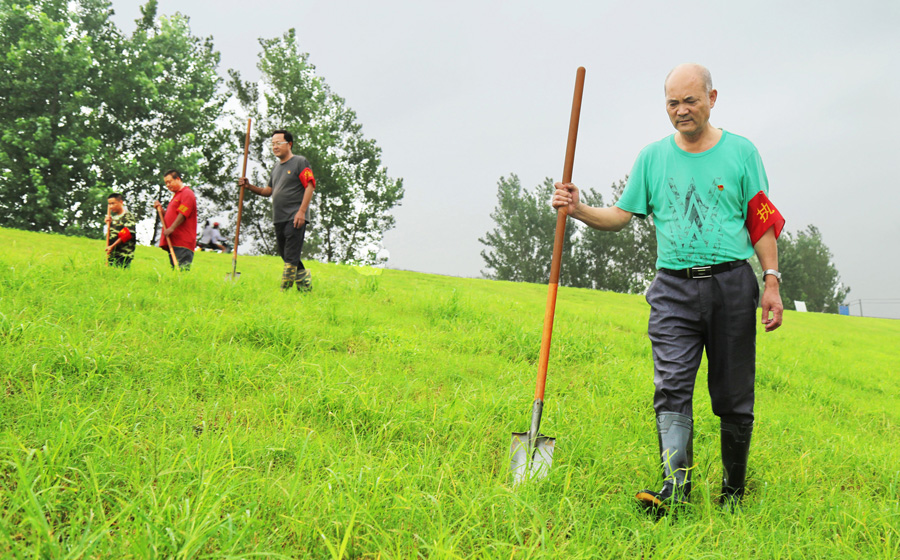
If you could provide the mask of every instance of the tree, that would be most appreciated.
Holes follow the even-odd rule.
[[[142,9],[142,17],[133,36],[125,38],[111,21],[112,11],[108,0],[0,0],[0,96],[5,102],[0,118],[0,219],[2,225],[33,230],[100,236],[107,194],[113,189],[125,193],[132,211],[140,218],[149,213],[149,202],[157,193],[163,171],[179,167],[192,184],[222,184],[221,158],[224,135],[215,125],[225,100],[216,71],[218,56],[210,41],[192,37],[186,16],[156,17],[156,0],[150,0]]]
[[[44,231],[67,232],[79,229],[85,214],[91,215],[102,198],[93,179],[92,162],[103,143],[97,134],[95,117],[83,108],[97,103],[96,93],[90,88],[92,39],[77,29],[76,15],[68,10],[66,0],[44,1],[31,6],[14,0],[2,0],[0,15],[0,95],[4,107],[0,114],[0,219],[5,226]]]
[[[577,243],[574,260],[580,263],[583,270],[579,286],[625,293],[642,293],[646,290],[656,273],[657,248],[656,231],[651,217],[641,218],[635,217],[619,232],[613,233],[585,227]],[[602,196],[591,188],[580,193],[584,203],[598,208],[604,206]],[[613,195],[613,205],[617,202],[627,183],[627,177],[612,185]]]
[[[523,189],[518,176],[512,174],[508,177],[501,177],[498,183],[498,205],[490,215],[497,227],[478,240],[489,249],[481,251],[481,255],[490,270],[481,272],[488,278],[523,282],[546,283],[549,279],[557,216],[557,212],[550,205],[549,201],[554,189],[552,179],[548,178],[531,192]],[[570,222],[566,230],[560,279],[561,284],[568,285],[571,277],[576,276],[568,268],[573,252],[573,238],[578,228]]]
[[[812,224],[795,235],[785,231],[778,240],[779,258],[779,268],[785,280],[780,289],[786,309],[795,309],[794,301],[804,301],[809,311],[829,313],[837,313],[839,305],[843,303],[850,289],[841,282],[839,274],[834,264],[832,253],[824,243],[819,230]]]
[[[522,188],[518,177],[513,174],[506,178],[501,178],[498,184],[498,204],[491,216],[497,227],[478,240],[489,248],[480,253],[489,268],[482,273],[488,278],[517,281],[546,282],[549,276],[557,212],[550,205],[549,200],[554,190],[553,181],[549,178],[530,192]],[[656,248],[655,228],[651,219],[633,219],[621,232],[612,233],[581,226],[571,219],[567,224],[560,281],[561,285],[635,293],[644,291],[655,274]],[[602,195],[594,189],[580,190],[581,201],[593,207],[604,207]],[[613,185],[614,202],[620,196],[625,184],[624,179]]]
[[[141,10],[142,16],[134,33],[125,42],[121,53],[113,53],[121,59],[119,64],[108,61],[109,67],[117,70],[106,75],[111,100],[116,100],[116,106],[107,103],[102,114],[109,136],[101,173],[113,178],[116,189],[126,192],[141,216],[152,211],[150,201],[169,194],[162,188],[162,175],[167,169],[178,168],[199,197],[220,201],[225,185],[233,179],[231,155],[239,152],[244,142],[229,142],[229,133],[217,124],[228,97],[217,71],[220,55],[213,47],[212,38],[201,39],[190,34],[189,18],[180,14],[157,17],[157,0],[150,0]]]
[[[312,226],[308,233],[306,249],[312,257],[329,262],[360,262],[375,265],[379,260],[375,253],[384,233],[394,226],[395,220],[390,211],[401,203],[404,192],[401,179],[390,178],[381,163],[381,150],[374,140],[365,137],[355,114],[315,71],[308,54],[300,51],[295,31],[291,29],[280,38],[258,40],[261,47],[258,66],[262,76],[259,83],[244,82],[237,71],[231,71],[229,84],[244,112],[254,120],[254,140],[251,147],[251,158],[264,170],[253,175],[253,183],[266,185],[273,160],[267,144],[273,130],[287,128],[294,136],[293,152],[307,157],[317,179]],[[274,253],[274,233],[271,226],[271,212],[269,200],[246,196],[242,222],[257,239],[263,252]]]

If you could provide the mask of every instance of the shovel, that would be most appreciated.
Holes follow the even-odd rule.
[[[166,240],[167,245],[175,270],[180,271],[180,265],[178,260],[174,252],[169,236],[162,233]],[[161,206],[157,206],[157,211],[162,225],[163,233],[166,227],[164,217]]]
[[[106,247],[109,247],[109,243],[111,226],[111,221],[107,223],[106,238]],[[107,250],[106,255],[106,266],[109,266],[109,253]],[[111,219],[111,212],[108,208],[107,219]]]
[[[510,451],[511,460],[510,469],[513,474],[514,484],[518,484],[528,479],[540,479],[547,475],[551,466],[556,438],[540,434],[540,428],[553,325],[567,214],[563,206],[558,211],[542,339],[536,388],[531,418],[530,430],[526,432],[513,433]],[[579,67],[576,74],[575,94],[573,99],[563,177],[563,183],[571,182],[585,74],[585,68]]]
[[[226,275],[226,279],[238,279],[241,273],[236,271],[236,266],[238,251],[239,237],[242,215],[242,211],[244,195],[244,188],[242,185],[240,189],[238,207],[237,220],[235,232],[235,237],[232,261],[232,272]],[[251,127],[251,119],[248,117],[247,130],[245,140],[245,147],[244,152],[242,173],[241,177],[246,179],[246,173],[248,158]]]

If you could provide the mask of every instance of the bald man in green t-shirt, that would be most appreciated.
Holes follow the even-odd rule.
[[[676,133],[644,148],[635,162],[623,194],[613,207],[594,208],[580,202],[577,186],[558,182],[551,204],[595,229],[619,232],[635,215],[641,218],[653,215],[658,244],[657,274],[646,295],[652,309],[648,328],[654,360],[654,402],[663,480],[661,491],[643,490],[635,495],[640,504],[657,513],[667,512],[671,505],[688,501],[691,487],[693,428],[692,397],[696,375],[705,348],[709,361],[709,389],[714,413],[719,416],[723,467],[722,503],[735,507],[743,497],[754,416],[756,309],[759,303],[759,288],[748,260],[755,252],[763,268],[765,288],[762,298],[762,323],[770,333],[783,323],[776,239],[784,220],[772,227],[758,221],[754,205],[768,194],[768,184],[761,158],[750,140],[712,126],[708,119],[718,97],[708,70],[697,64],[683,64],[672,70],[665,80],[666,107]]]

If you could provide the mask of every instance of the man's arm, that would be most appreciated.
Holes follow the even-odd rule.
[[[301,228],[305,222],[305,218],[307,210],[308,209],[313,195],[314,187],[310,186],[305,188],[303,199],[300,208],[294,218],[294,228]]]
[[[119,245],[120,241],[121,240],[117,238],[115,242],[111,244],[106,247],[106,253],[109,254]]]
[[[551,203],[554,208],[566,207],[569,216],[581,221],[592,228],[605,231],[619,231],[627,225],[632,218],[633,214],[615,206],[600,208],[595,208],[579,202],[579,189],[572,183],[555,183],[556,190],[552,198]]]
[[[256,194],[265,197],[270,197],[272,193],[272,189],[270,186],[262,187],[257,186],[250,184],[249,179],[241,177],[238,181],[238,187],[242,186],[247,189]]]
[[[175,220],[171,226],[163,230],[163,234],[166,236],[170,236],[186,219],[184,215],[179,212]]]
[[[116,234],[116,238],[114,242],[107,246],[107,253],[109,254],[119,245],[134,239],[134,230],[136,226],[136,220],[133,214],[127,212],[119,218],[119,230]],[[107,219],[108,226],[112,227],[111,219]]]
[[[761,299],[762,315],[761,323],[765,325],[765,331],[770,333],[782,325],[783,306],[780,294],[778,279],[771,274],[764,277],[764,292]],[[774,228],[770,228],[761,237],[754,247],[761,266],[764,271],[770,269],[778,270],[778,258],[776,238]]]

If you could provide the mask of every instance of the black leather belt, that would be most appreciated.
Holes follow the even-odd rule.
[[[739,260],[712,265],[691,267],[686,269],[677,270],[661,268],[659,270],[665,274],[681,278],[694,279],[708,278],[719,273],[729,271],[742,265],[747,264],[747,260]]]

